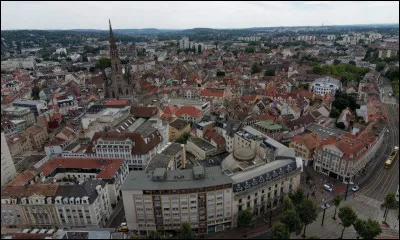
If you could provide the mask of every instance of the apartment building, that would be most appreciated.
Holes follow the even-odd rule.
[[[112,212],[105,181],[92,179],[80,184],[70,183],[54,183],[51,179],[50,183],[46,183],[46,177],[39,180],[39,176],[35,173],[29,171],[20,175],[1,189],[2,194],[1,205],[2,210],[1,221],[2,228],[35,228],[42,229],[88,227],[104,227],[107,220]]]
[[[48,138],[48,133],[46,128],[39,126],[35,125],[33,126],[28,128],[21,134],[27,137],[31,142],[33,149],[39,150],[40,149],[43,147],[45,142]]]
[[[313,164],[315,170],[344,182],[353,181],[362,171],[370,160],[375,157],[376,152],[382,143],[384,134],[386,127],[380,133],[376,133],[377,130],[373,128],[376,123],[372,123],[363,131],[355,134],[347,133],[339,137],[331,136],[322,142],[319,147],[317,147]]]
[[[112,205],[116,204],[122,197],[121,187],[127,176],[129,171],[126,162],[122,159],[78,158],[55,157],[46,162],[40,169],[41,175],[47,178],[52,178],[58,181],[65,179],[80,181],[85,181],[89,179],[102,179],[106,184],[110,201]]]
[[[32,145],[32,141],[29,138],[29,137],[19,134],[16,135],[12,137],[11,137],[7,140],[7,144],[9,148],[12,157],[18,154],[23,152],[32,151],[33,149]]]
[[[151,172],[143,171],[135,171],[131,172],[123,186],[123,195],[124,207],[127,223],[129,229],[138,231],[142,235],[148,234],[148,232],[156,230],[167,235],[171,234],[175,235],[180,227],[181,223],[186,222],[190,223],[193,230],[200,234],[204,234],[208,232],[213,232],[231,228],[232,216],[232,180],[225,174],[221,170],[218,166],[206,168],[201,166],[197,166],[192,169],[178,170],[172,170],[168,171],[164,168],[158,168]]]
[[[312,160],[314,156],[314,152],[317,146],[322,142],[323,138],[319,135],[316,133],[309,133],[311,134],[302,135],[298,135],[294,136],[289,144],[290,148],[294,149],[296,156],[296,157],[300,157],[306,160]]]
[[[15,166],[12,158],[11,155],[5,136],[3,132],[1,132],[1,186],[2,186],[13,179],[17,175]]]
[[[23,107],[19,107],[15,106],[13,107],[5,108],[3,111],[4,116],[6,116],[11,120],[25,120],[25,127],[29,127],[33,125],[36,121],[34,113],[29,109],[31,108]]]

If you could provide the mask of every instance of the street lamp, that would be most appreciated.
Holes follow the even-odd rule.
[[[323,212],[323,216],[321,225],[323,226],[324,222],[325,213],[326,209],[327,209],[331,206],[327,203],[325,204],[324,204],[320,206],[324,211]]]
[[[347,198],[348,190],[350,184],[355,184],[353,182],[349,181],[344,183],[347,185],[346,188],[345,199],[344,200],[348,199]]]

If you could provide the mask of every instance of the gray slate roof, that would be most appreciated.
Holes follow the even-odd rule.
[[[162,181],[152,181],[152,172],[146,173],[146,171],[131,171],[125,181],[122,187],[122,191],[137,190],[177,190],[184,189],[201,188],[232,183],[231,178],[222,172],[220,166],[210,167],[204,169],[205,177],[201,179],[194,179],[194,169],[176,170],[171,170],[166,173],[166,180]],[[183,178],[177,179],[176,176],[183,176]]]

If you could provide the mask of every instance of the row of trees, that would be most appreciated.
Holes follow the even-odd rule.
[[[370,70],[366,68],[357,67],[356,68],[355,63],[351,64],[323,65],[322,66],[317,63],[315,63],[311,71],[312,73],[322,75],[330,75],[332,76],[341,77],[343,82],[354,81],[359,82],[365,74],[369,72]]]
[[[291,234],[296,232],[298,235],[302,228],[304,229],[303,236],[305,238],[305,231],[307,226],[316,220],[317,214],[317,208],[311,200],[304,198],[304,193],[302,189],[297,189],[294,193],[289,195],[289,197],[285,197],[283,204],[284,213],[279,222],[273,226],[270,236],[271,239],[289,239]],[[340,237],[342,240],[345,229],[353,225],[354,228],[362,239],[373,239],[383,232],[382,231],[378,222],[371,219],[363,220],[358,218],[356,213],[351,206],[347,206],[339,207],[343,199],[340,195],[334,197],[333,201],[335,208],[333,219],[336,220],[337,209],[339,209],[338,216],[343,227]],[[385,218],[384,222],[385,224],[389,209],[398,209],[399,203],[396,201],[394,193],[388,193],[385,197],[382,208],[386,210],[384,214]],[[320,237],[314,236],[309,237],[317,239]]]

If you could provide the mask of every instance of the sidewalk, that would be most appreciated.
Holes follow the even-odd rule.
[[[269,222],[267,223],[264,222],[264,218],[269,221],[269,211],[267,214],[262,216],[256,220],[256,225],[252,228],[248,228],[247,231],[247,237],[245,238],[249,239],[258,236],[267,232],[271,229],[269,226]],[[219,232],[212,233],[208,233],[207,236],[208,239],[244,239],[245,230],[242,228],[235,228],[231,230],[227,230]],[[278,209],[277,211],[272,212],[272,226],[277,222],[279,221],[280,217],[281,217],[282,209]]]

